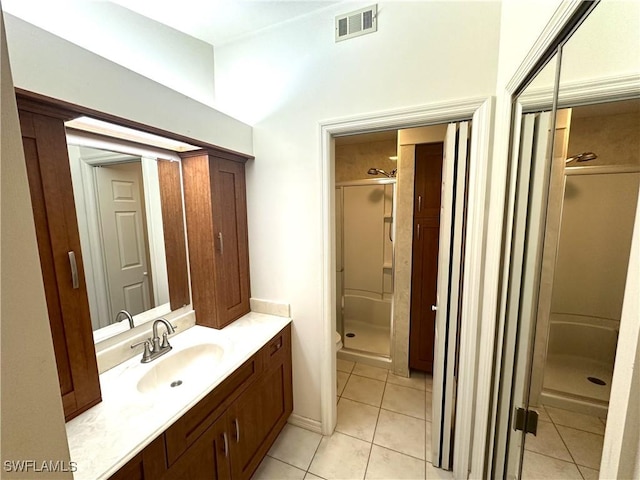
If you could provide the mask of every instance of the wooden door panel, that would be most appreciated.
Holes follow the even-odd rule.
[[[20,116],[25,157],[45,291],[66,419],[70,419],[100,401],[100,389],[79,238],[64,125],[61,119],[46,116],[20,110]],[[69,253],[74,251],[78,273],[78,284],[74,289]]]
[[[431,306],[436,304],[438,263],[438,252],[442,181],[443,143],[416,145],[415,189],[414,194],[414,239],[412,249],[412,271],[409,360],[409,367],[426,372],[433,372],[433,364],[435,329],[435,313]]]
[[[73,390],[73,384],[70,365],[66,345],[65,331],[53,259],[53,254],[47,220],[44,194],[43,190],[35,138],[28,138],[23,136],[23,143],[32,205],[41,267],[51,330],[62,397],[68,396],[64,402],[65,412],[75,407],[75,396],[69,395]]]
[[[246,192],[243,162],[207,154],[189,152],[182,155],[183,161],[185,204],[194,308],[198,316],[197,323],[216,328],[222,328],[250,311],[249,302],[250,293],[248,243],[246,208]]]
[[[439,230],[439,224],[436,219],[430,219],[420,223],[420,240],[414,243],[414,257],[416,261],[413,266],[412,279],[412,286],[417,284],[417,288],[412,288],[410,338],[410,367],[423,371],[432,372],[433,364],[435,329],[435,311],[430,307],[436,303],[436,289]]]
[[[250,478],[284,426],[293,408],[291,374],[291,329],[290,324],[271,340],[261,351],[267,369],[260,379],[244,392],[233,405],[228,414],[228,430],[231,436],[232,452],[232,470],[234,480]]]
[[[248,239],[246,213],[246,191],[244,175],[244,164],[233,161],[214,157],[211,161],[213,162],[213,186],[216,201],[214,205],[214,230],[216,235],[220,235],[216,242],[217,278],[218,317],[221,326],[226,325],[249,311],[249,284]]]
[[[224,428],[225,417],[208,428],[198,439],[176,462],[167,472],[162,480],[192,480],[196,479],[219,480],[227,480],[231,478],[230,459],[230,445],[228,435]]]
[[[416,157],[414,192],[414,217],[420,217],[418,218],[439,216],[440,206],[443,150],[443,143],[435,143],[433,144],[421,144],[416,146],[415,159]]]

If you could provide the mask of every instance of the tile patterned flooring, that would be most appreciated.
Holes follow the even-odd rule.
[[[335,432],[330,436],[325,436],[288,424],[284,429],[253,476],[253,480],[354,479],[388,480],[393,479],[453,479],[451,473],[433,467],[430,462],[431,454],[431,377],[416,373],[410,378],[399,377],[384,369],[338,359],[337,368],[338,417]]]
[[[589,480],[598,478],[605,428],[605,419],[548,406],[535,407],[539,414],[538,432],[537,436],[527,435],[525,443],[525,451],[522,478],[539,480],[550,479],[564,479]]]
[[[253,476],[253,480],[362,479],[372,480],[429,479],[453,479],[452,473],[433,467],[431,463],[431,377],[416,373],[410,378],[399,377],[384,369],[338,359],[337,368],[338,417],[335,432],[329,437],[287,424]],[[539,408],[538,436],[527,435],[522,478],[526,480],[563,479],[589,480],[597,479],[605,428],[605,419],[547,406]]]

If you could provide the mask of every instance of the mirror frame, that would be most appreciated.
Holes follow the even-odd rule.
[[[19,105],[31,111],[61,119],[66,122],[82,117],[89,117],[146,133],[189,144],[200,149],[240,155],[236,152],[192,138],[116,116],[19,88],[14,88],[16,99]],[[182,284],[182,287],[172,289],[181,294],[175,296],[170,293],[170,302],[171,314],[181,315],[192,310],[191,304],[189,270],[186,231],[184,224],[184,214],[182,190],[183,186],[182,182],[180,164],[176,163],[164,173],[168,178],[179,178],[180,188],[167,193],[174,199],[167,207],[167,218],[178,218],[176,212],[179,207],[182,224],[182,236],[179,228],[172,228],[165,225],[165,232],[174,232],[176,236],[181,236],[184,254],[183,275],[175,272],[182,261],[179,254],[167,262],[167,270],[171,269]],[[161,312],[153,309],[140,315],[140,322],[136,322],[133,330],[122,324],[122,328],[114,328],[114,332],[98,339],[95,343],[97,352],[101,350],[139,333],[138,327],[166,313],[166,309]],[[250,159],[255,158],[242,153],[243,157]],[[151,148],[147,145],[138,144],[145,148]],[[170,165],[175,162],[162,162]],[[171,276],[169,282],[170,286],[172,282]],[[130,334],[134,329],[136,333]],[[163,218],[165,213],[163,206]]]

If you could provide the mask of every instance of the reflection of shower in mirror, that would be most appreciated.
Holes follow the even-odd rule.
[[[565,165],[566,165],[574,161],[581,163],[582,162],[586,162],[594,160],[598,158],[597,154],[593,152],[584,152],[579,154],[568,157],[565,161]]]

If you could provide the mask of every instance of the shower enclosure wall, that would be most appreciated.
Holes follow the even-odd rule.
[[[337,330],[341,334],[345,350],[361,355],[390,358],[390,349],[393,285],[393,206],[395,179],[380,179],[360,180],[336,184],[336,300]]]
[[[545,319],[546,326],[537,342],[547,345],[544,355],[539,357],[534,368],[534,377],[540,375],[539,380],[533,382],[532,403],[549,405],[593,415],[606,416],[610,392],[628,261],[637,194],[640,181],[640,174],[621,167],[578,167],[565,168],[564,189],[557,252],[554,266],[543,272],[543,282],[553,279],[550,311]]]

